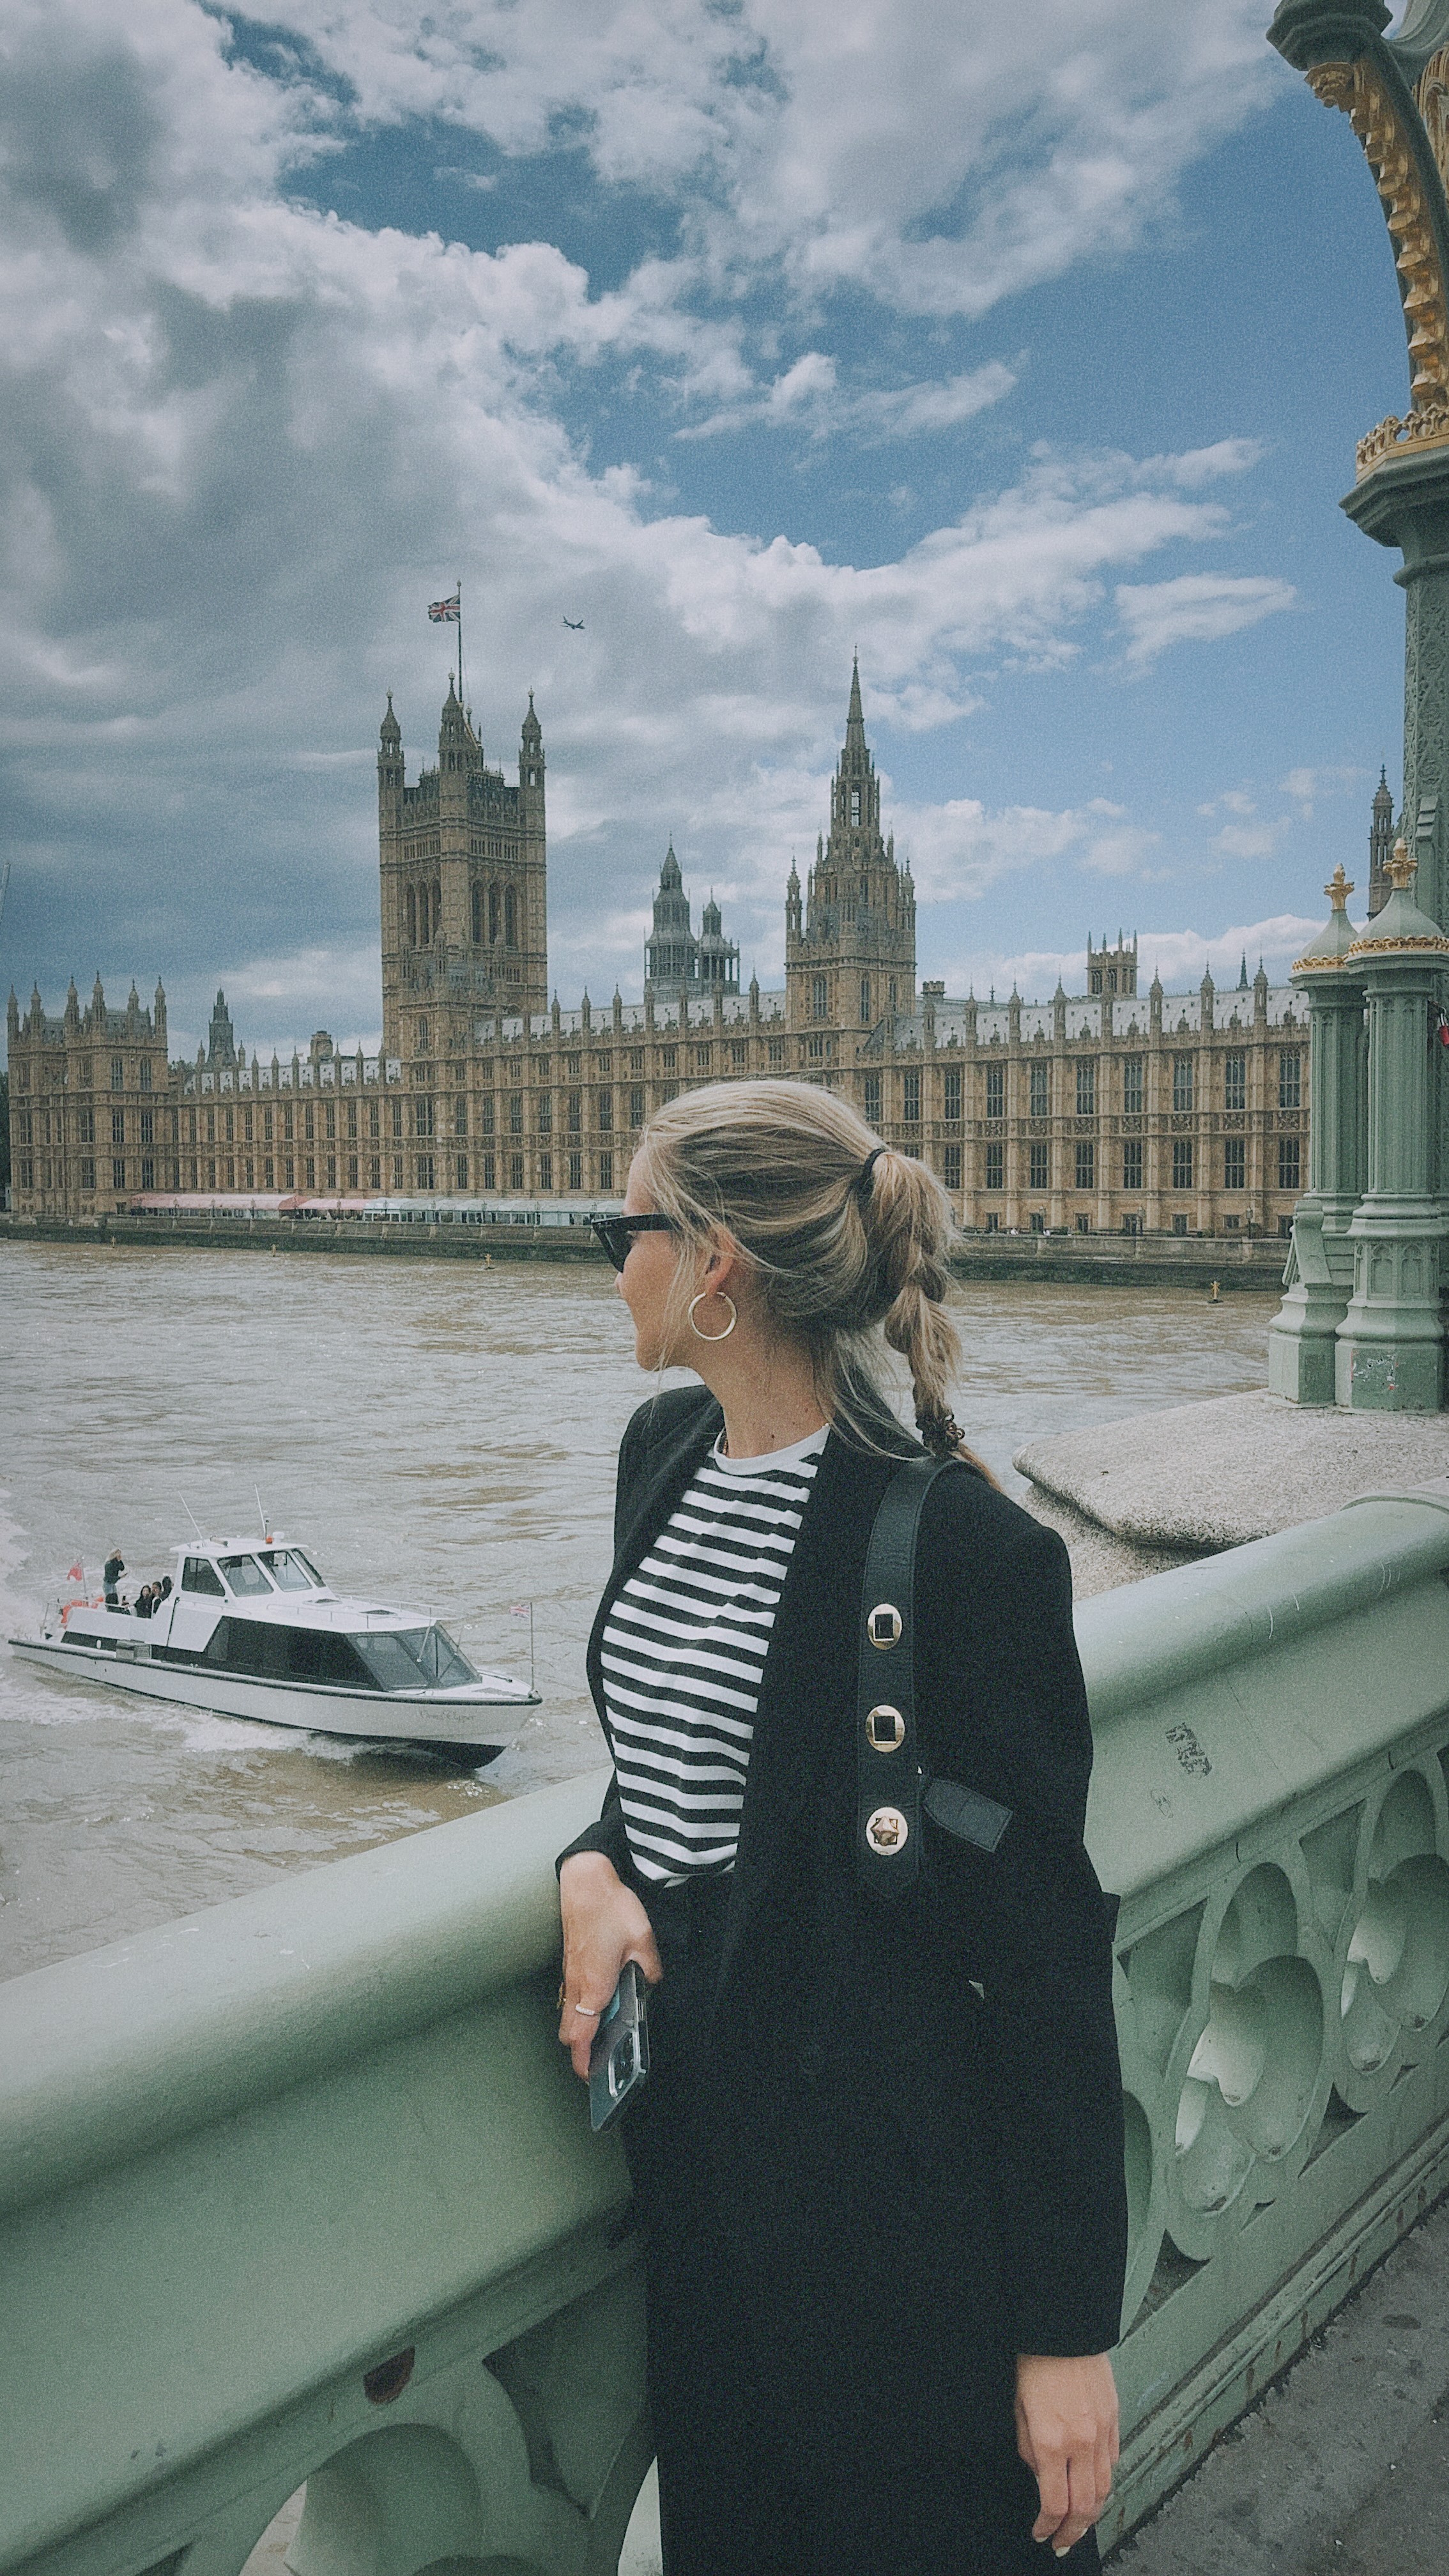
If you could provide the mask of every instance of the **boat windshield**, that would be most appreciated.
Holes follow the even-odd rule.
[[[425,1629],[355,1633],[351,1639],[381,1689],[391,1692],[455,1686],[478,1680],[478,1674],[443,1627],[435,1623]]]
[[[259,1561],[268,1571],[277,1587],[283,1591],[303,1591],[323,1588],[322,1578],[298,1549],[278,1549],[261,1552]]]
[[[219,1560],[220,1570],[232,1594],[239,1597],[268,1594],[271,1588],[267,1575],[262,1571],[255,1558],[249,1554],[224,1556]]]

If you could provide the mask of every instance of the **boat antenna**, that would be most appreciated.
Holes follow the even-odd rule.
[[[198,1521],[190,1506],[183,1496],[182,1501],[183,1507],[186,1511],[198,1539],[204,1541],[204,1534]]]
[[[261,1531],[264,1538],[269,1535],[267,1519],[262,1504],[259,1489],[254,1483],[254,1492]]]

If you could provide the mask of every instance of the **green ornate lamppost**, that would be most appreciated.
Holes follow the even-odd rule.
[[[1356,484],[1341,506],[1365,533],[1403,556],[1395,578],[1406,592],[1405,731],[1402,819],[1408,840],[1389,901],[1364,932],[1345,941],[1334,920],[1295,970],[1325,1062],[1313,1070],[1310,1191],[1296,1213],[1285,1301],[1270,1338],[1270,1385],[1296,1400],[1378,1410],[1432,1411],[1444,1402],[1440,1262],[1449,1223],[1449,1088],[1431,1043],[1449,960],[1441,924],[1449,907],[1449,194],[1449,0],[1413,0],[1396,38],[1383,0],[1281,0],[1268,38],[1324,103],[1348,114],[1380,192],[1398,273],[1411,361],[1410,406],[1358,442]],[[1343,1104],[1353,1011],[1367,1024],[1367,1126]]]
[[[1269,1338],[1269,1390],[1301,1403],[1327,1405],[1336,1402],[1337,1334],[1346,1314],[1353,1285],[1354,1253],[1349,1234],[1367,1178],[1367,1061],[1363,974],[1351,954],[1355,933],[1346,908],[1354,887],[1340,864],[1326,888],[1332,907],[1328,924],[1293,968],[1292,985],[1305,994],[1309,1018],[1309,1190],[1296,1209],[1284,1301]]]

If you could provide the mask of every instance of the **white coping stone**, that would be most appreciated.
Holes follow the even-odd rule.
[[[1200,1554],[1222,1550],[1334,1511],[1366,1491],[1427,1485],[1449,1478],[1449,1415],[1366,1414],[1297,1406],[1262,1389],[1229,1395],[1027,1444],[1012,1462],[1038,1489],[1132,1547]]]
[[[1071,1505],[1034,1486],[1020,1499],[1024,1509],[1040,1522],[1056,1531],[1067,1546],[1071,1565],[1073,1598],[1077,1602],[1197,1559],[1201,1551],[1150,1547],[1127,1540],[1109,1531]]]

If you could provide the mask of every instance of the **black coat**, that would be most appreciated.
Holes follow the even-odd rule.
[[[1097,2353],[1119,2333],[1126,2236],[1122,2117],[1107,1912],[1081,1841],[1092,1749],[1062,1542],[967,1468],[936,1479],[925,1507],[917,1556],[917,1715],[924,1766],[1003,1802],[1014,1819],[994,1856],[955,1841],[930,1822],[921,1884],[910,1897],[885,1901],[860,1887],[853,1853],[855,1668],[866,1545],[893,1463],[829,1435],[782,1590],[763,1672],[734,1868],[727,1890],[694,2153],[712,2165],[713,2216],[699,2327],[728,2372],[749,2375],[772,2437],[828,2481],[881,2448],[918,2465],[968,2441],[1009,2448],[1015,2355]],[[605,1728],[600,1641],[613,1600],[663,1526],[722,1424],[716,1401],[697,1388],[668,1392],[636,1412],[621,1444],[613,1568],[588,1643],[589,1682]],[[571,1849],[604,1851],[649,1907],[658,1895],[633,1874],[616,1786],[599,1821]],[[636,2174],[649,2168],[648,2087],[631,2117]],[[679,2199],[692,2229],[704,2204],[680,2176]],[[657,2172],[645,2205],[660,2208]]]

